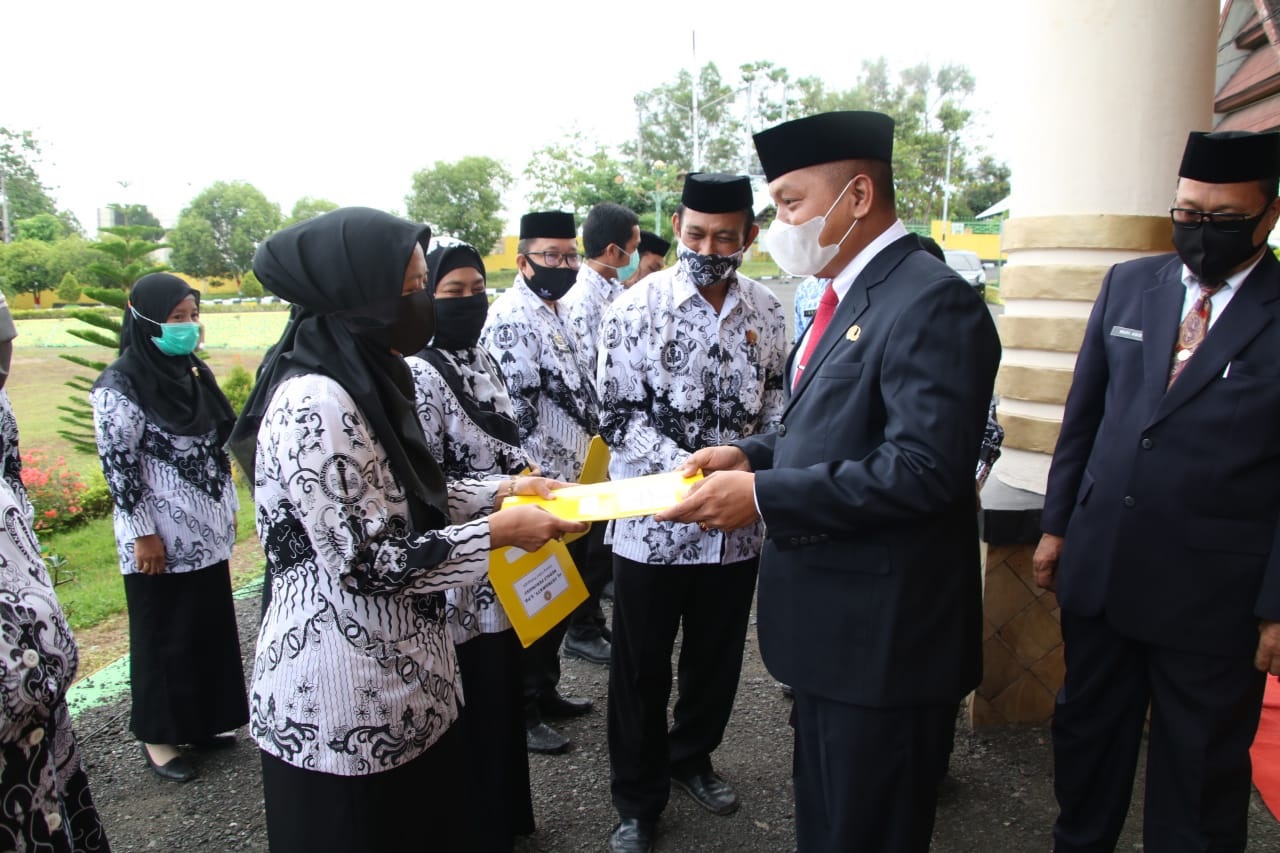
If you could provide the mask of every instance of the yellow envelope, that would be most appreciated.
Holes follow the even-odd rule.
[[[661,474],[593,484],[571,486],[555,491],[553,499],[521,495],[509,497],[504,501],[503,507],[529,504],[539,506],[561,519],[589,522],[654,514],[675,505],[684,497],[691,485],[702,478],[701,471],[686,479],[675,471]]]
[[[579,484],[592,484],[606,481],[608,477],[608,470],[610,459],[610,450],[600,435],[592,436],[579,480]]]
[[[526,648],[565,618],[589,596],[579,573],[563,542],[553,539],[537,551],[531,553],[515,547],[501,548],[490,552],[490,581],[522,644]]]

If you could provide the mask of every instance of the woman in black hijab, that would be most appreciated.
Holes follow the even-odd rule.
[[[272,851],[467,850],[463,773],[466,751],[456,723],[462,701],[455,651],[445,629],[444,589],[475,582],[487,573],[489,548],[514,545],[530,550],[583,525],[561,521],[534,507],[505,509],[483,518],[502,494],[550,494],[550,482],[539,478],[446,482],[415,417],[413,380],[401,353],[417,352],[431,338],[434,322],[431,295],[423,290],[428,229],[378,211],[347,207],[276,233],[259,248],[253,268],[266,289],[296,305],[290,322],[266,362],[231,440],[234,450],[254,468],[258,531],[267,557],[272,590],[259,635],[250,695],[251,733],[261,750],[269,840]]]
[[[131,729],[142,742],[145,761],[160,778],[183,783],[195,772],[176,745],[229,746],[234,738],[220,735],[248,722],[248,715],[228,563],[235,539],[238,502],[224,445],[234,422],[234,413],[207,366],[193,354],[199,337],[199,294],[180,278],[162,273],[145,276],[134,283],[123,322],[119,357],[102,374],[91,393],[99,458],[114,502],[114,525],[130,620],[132,713]]]
[[[520,444],[514,409],[498,364],[478,342],[489,306],[483,260],[473,247],[462,243],[439,246],[427,254],[427,287],[435,298],[437,325],[432,344],[407,360],[415,380],[418,418],[430,449],[449,479],[487,475],[506,476],[522,471],[529,464]],[[515,837],[535,831],[522,698],[521,645],[487,578],[478,583],[447,590],[447,627],[456,647],[466,696],[467,780],[471,850],[480,853],[511,851]]]

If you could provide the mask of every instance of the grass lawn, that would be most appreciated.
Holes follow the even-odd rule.
[[[46,556],[58,555],[67,561],[59,570],[56,592],[73,631],[88,628],[125,609],[125,596],[118,563],[111,517],[92,520],[70,531],[41,536],[41,544]],[[238,541],[256,537],[254,526],[254,506],[247,487],[239,486]],[[248,572],[246,577],[233,577],[233,586],[238,586],[259,573],[256,569]]]
[[[60,458],[66,467],[86,477],[101,474],[97,454],[79,452],[57,432],[67,427],[57,406],[65,405],[72,394],[85,396],[63,384],[74,376],[92,377],[91,372],[61,358],[60,354],[74,354],[86,359],[110,362],[115,355],[104,348],[87,345],[64,333],[67,326],[85,328],[76,321],[54,320],[19,320],[19,337],[15,343],[11,373],[5,387],[11,399],[20,428],[21,445],[24,451],[43,450],[51,463]],[[60,579],[70,579],[55,588],[73,629],[83,629],[124,610],[124,596],[110,517],[90,521],[74,530],[40,537],[46,552],[64,557],[67,563],[59,571]],[[236,364],[254,372],[266,347],[275,342],[287,318],[287,312],[206,315],[208,362],[218,377],[225,377]],[[246,488],[240,487],[239,539],[254,538],[254,507]],[[238,586],[260,571],[259,560],[240,577],[233,576],[233,584]]]

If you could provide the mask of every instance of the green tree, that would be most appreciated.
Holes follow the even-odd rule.
[[[113,211],[113,215],[118,227],[139,226],[148,226],[160,229],[161,224],[157,217],[150,211],[146,205],[138,204],[127,204],[113,203],[108,205],[109,209]]]
[[[78,281],[73,273],[67,272],[63,276],[56,290],[56,295],[59,300],[68,303],[74,303],[79,300],[82,290]]]
[[[95,264],[100,263],[104,260],[103,255],[94,249],[92,244],[78,235],[74,234],[48,245],[47,263],[50,281],[60,281],[67,273],[71,273],[84,286],[110,286],[110,281],[102,278],[90,268]]]
[[[82,453],[97,453],[92,408],[87,398],[94,381],[108,365],[108,361],[61,353],[59,357],[88,370],[88,375],[74,375],[64,383],[73,389],[66,403],[57,407],[63,413],[58,417],[67,427],[58,431],[59,435]],[[113,358],[118,351],[123,314],[128,295],[120,289],[88,288],[83,293],[106,306],[101,309],[75,309],[70,312],[71,317],[88,325],[89,329],[69,328],[67,333],[88,343],[105,348],[109,352],[101,354],[103,359]]]
[[[981,156],[976,166],[965,173],[959,192],[960,203],[970,212],[968,218],[975,216],[1008,196],[1010,192],[1010,183],[1011,171],[1008,165],[989,155]]]
[[[258,244],[282,225],[281,209],[256,188],[245,182],[217,182],[200,193],[180,215],[177,226],[167,235],[173,249],[170,262],[177,270],[201,277],[228,277],[234,279],[239,287],[242,276],[252,268],[252,259]]]
[[[335,203],[326,199],[304,196],[295,202],[290,215],[283,225],[287,226],[311,219],[324,213],[337,209],[339,206]]]
[[[505,220],[499,214],[502,209],[502,194],[512,183],[511,175],[501,163],[489,157],[468,156],[454,163],[438,161],[430,168],[417,171],[412,177],[412,190],[405,198],[409,218],[429,224],[436,235],[448,235],[472,244],[483,254],[488,253],[502,237],[505,229]]]
[[[708,63],[699,70],[696,116],[693,97],[694,83],[692,74],[682,68],[675,81],[638,94],[633,98],[637,114],[638,136],[633,146],[628,146],[628,155],[640,162],[660,161],[682,170],[735,171],[743,162],[743,146],[748,142],[733,102],[740,88],[726,83],[714,63]],[[697,128],[697,152],[694,145],[694,121]]]
[[[168,248],[168,244],[157,242],[164,232],[161,228],[142,225],[133,225],[99,229],[106,237],[91,245],[107,259],[88,265],[89,271],[111,286],[127,292],[138,279],[147,274],[168,269],[162,264],[157,264],[149,259],[150,255],[159,249]]]
[[[261,298],[265,292],[263,286],[253,271],[249,270],[242,278],[240,288],[240,293],[242,297],[257,298]]]
[[[38,240],[21,240],[0,247],[0,285],[5,292],[13,295],[32,293],[36,306],[40,306],[40,292],[54,287],[57,280],[49,272],[49,245]]]
[[[0,174],[4,179],[4,194],[8,200],[9,224],[43,214],[57,215],[56,206],[46,186],[42,182],[37,171],[41,155],[40,144],[30,131],[13,131],[0,126]]]
[[[936,69],[924,62],[901,71],[896,82],[885,58],[864,62],[854,88],[829,92],[820,85],[809,85],[796,115],[841,109],[875,110],[888,114],[896,121],[893,163],[899,213],[904,220],[922,222],[942,216],[948,161],[951,167],[950,219],[966,218],[979,211],[971,209],[966,188],[974,173],[968,163],[977,153],[965,141],[972,128],[972,111],[965,106],[976,85],[972,74],[962,65],[948,64]]]
[[[67,229],[63,221],[55,215],[47,213],[42,213],[32,217],[15,221],[13,225],[18,240],[36,240],[46,243],[52,243],[63,237],[67,236]]]

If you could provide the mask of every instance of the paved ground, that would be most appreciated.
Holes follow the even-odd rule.
[[[195,756],[201,778],[182,786],[159,781],[144,767],[137,744],[127,730],[128,699],[119,699],[82,711],[76,719],[91,779],[114,848],[118,851],[171,850],[266,851],[258,754],[244,734],[235,749]],[[674,793],[659,828],[659,851],[791,851],[795,842],[789,780],[790,751],[789,705],[760,663],[753,624],[732,724],[715,759],[718,770],[736,786],[744,806],[728,819],[706,814],[681,793]],[[951,774],[943,789],[933,849],[937,851],[1049,851],[1049,830],[1055,812],[1048,731],[1043,727],[1013,727],[972,732],[960,726]],[[564,691],[594,698],[599,710],[564,726],[577,748],[565,757],[530,756],[539,831],[520,845],[521,851],[602,851],[615,819],[608,797],[608,767],[603,710],[607,691],[607,670],[578,661],[564,661]],[[1280,850],[1280,827],[1255,795],[1251,806],[1251,850]],[[237,602],[247,667],[256,628],[259,599],[255,595]],[[1141,849],[1140,836],[1132,820],[1119,849]]]

